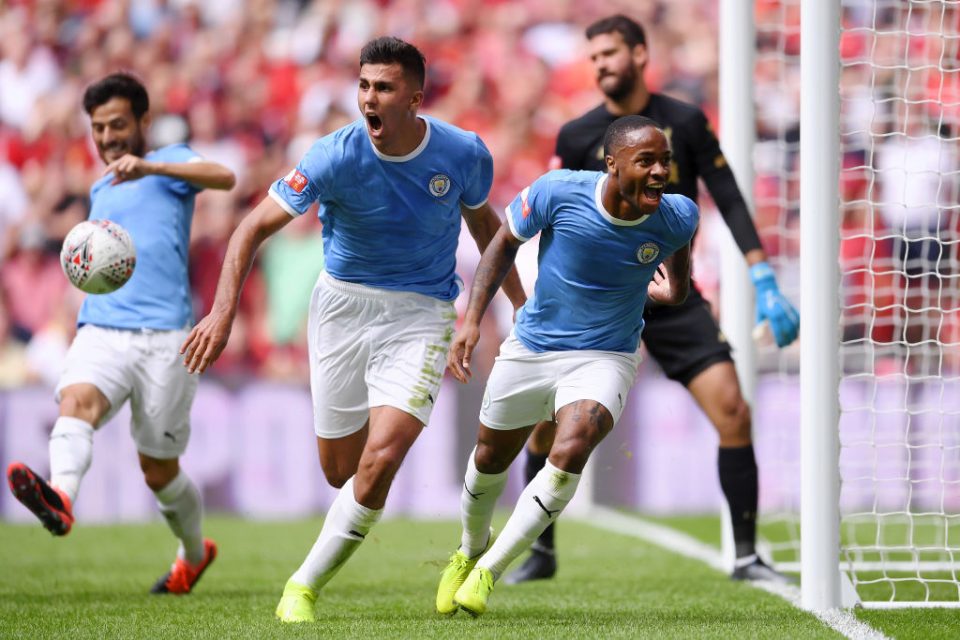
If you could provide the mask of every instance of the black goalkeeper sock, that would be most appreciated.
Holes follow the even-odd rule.
[[[758,472],[752,444],[743,447],[719,448],[718,464],[720,483],[730,509],[735,547],[736,557],[741,558],[755,553],[756,525],[758,502]]]
[[[534,454],[528,447],[526,451],[525,476],[526,483],[529,484],[545,466],[548,456],[547,454]],[[533,546],[550,550],[554,550],[554,524],[550,524],[537,539]]]

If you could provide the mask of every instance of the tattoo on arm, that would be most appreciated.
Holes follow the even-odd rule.
[[[479,321],[493,297],[503,281],[514,262],[519,246],[518,241],[512,242],[508,237],[509,233],[502,228],[492,240],[483,254],[475,274],[466,316]]]

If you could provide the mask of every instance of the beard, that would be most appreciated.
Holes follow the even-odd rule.
[[[600,85],[601,91],[609,98],[614,101],[618,101],[629,96],[635,87],[638,76],[636,69],[632,67],[628,67],[623,73],[612,76],[606,76],[609,78],[615,78],[615,82]]]
[[[108,152],[118,152],[122,154],[128,153],[140,157],[144,156],[146,149],[146,142],[142,130],[138,130],[134,133],[131,136],[117,145],[112,145],[108,147],[100,147],[99,151],[102,159],[107,163],[107,156]]]

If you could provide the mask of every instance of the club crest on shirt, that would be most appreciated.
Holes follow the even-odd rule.
[[[437,197],[441,197],[447,194],[450,188],[451,184],[450,178],[444,174],[437,174],[430,179],[429,185],[429,189],[432,194]]]
[[[636,256],[641,264],[648,264],[654,261],[658,257],[660,249],[658,245],[654,242],[645,242],[638,248]]]

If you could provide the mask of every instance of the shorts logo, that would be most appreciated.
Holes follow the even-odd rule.
[[[296,169],[294,169],[284,177],[284,182],[293,189],[296,193],[302,193],[309,181],[305,175],[301,173]]]
[[[645,242],[638,248],[636,256],[641,264],[648,264],[654,261],[658,257],[660,249],[656,243],[652,242]]]
[[[451,184],[450,178],[444,174],[437,174],[431,178],[429,185],[429,189],[432,194],[437,197],[441,197],[447,194],[449,191]]]

